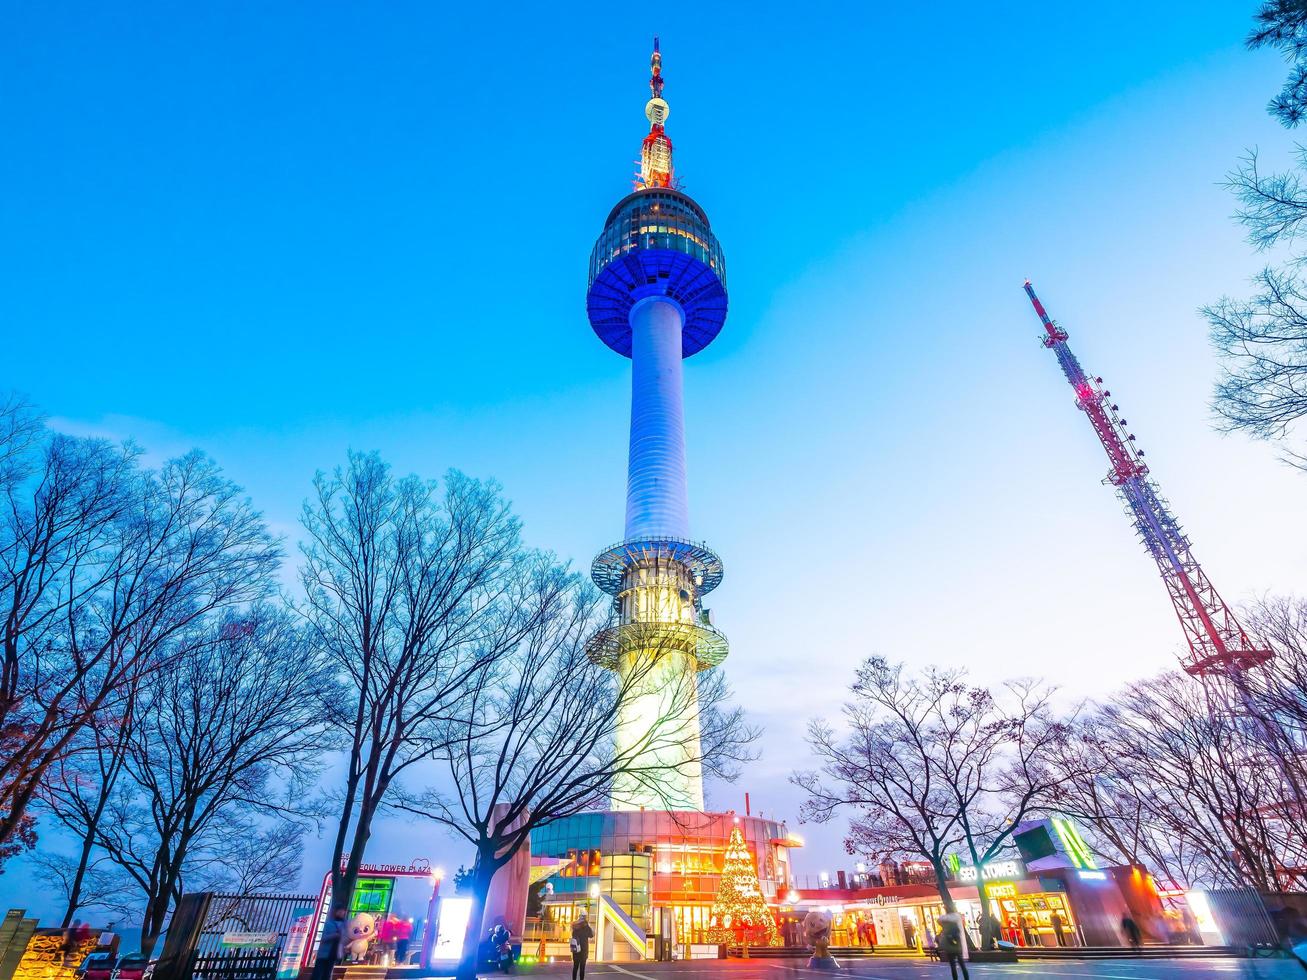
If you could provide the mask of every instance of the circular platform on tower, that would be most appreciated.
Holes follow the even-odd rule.
[[[704,543],[667,537],[629,539],[611,546],[598,554],[592,562],[591,577],[595,584],[607,594],[617,596],[625,589],[624,577],[629,568],[662,560],[675,561],[685,566],[694,578],[698,595],[708,594],[720,584],[724,574],[724,566],[719,556]]]
[[[590,263],[587,309],[592,328],[608,347],[625,356],[631,356],[630,311],[637,299],[663,294],[678,303],[685,313],[681,354],[687,358],[707,346],[720,332],[728,311],[724,256],[702,208],[687,195],[669,188],[647,188],[627,196],[614,207],[593,250]]]
[[[720,665],[728,657],[729,645],[726,636],[714,627],[704,623],[682,622],[632,622],[613,625],[600,630],[587,643],[587,655],[592,662],[609,669],[617,669],[626,654],[634,652],[680,651],[694,656],[697,670],[706,670]]]

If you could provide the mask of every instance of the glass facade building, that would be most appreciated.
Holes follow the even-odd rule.
[[[733,828],[738,825],[758,870],[761,889],[769,905],[780,905],[793,884],[789,850],[799,843],[781,822],[726,813],[673,812],[644,810],[583,813],[537,829],[531,834],[531,856],[566,862],[548,878],[540,927],[545,937],[561,937],[582,909],[593,915],[596,894],[609,895],[649,935],[666,934],[661,919],[671,917],[678,942],[699,942],[701,933],[708,928],[711,906],[717,891],[726,848]]]

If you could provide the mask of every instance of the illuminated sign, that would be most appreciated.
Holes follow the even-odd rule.
[[[313,922],[313,907],[299,907],[292,911],[292,924],[287,936],[287,940],[277,967],[277,980],[293,980],[298,976],[300,964]]]
[[[457,960],[461,957],[463,945],[472,907],[472,898],[441,898],[440,903],[439,916],[435,946],[432,955],[433,959]]]
[[[1204,939],[1214,945],[1223,945],[1227,941],[1215,918],[1205,893],[1197,891],[1189,891],[1185,895],[1189,909],[1193,915],[1197,926]]]
[[[1010,879],[1024,877],[1025,869],[1017,859],[991,862],[983,866],[983,879],[987,881],[992,880]],[[977,870],[975,866],[960,866],[956,872],[957,879],[962,882],[974,882],[978,880]]]
[[[379,864],[361,863],[358,870],[361,874],[397,874],[411,876],[429,874],[435,873],[436,878],[442,876],[440,869],[433,869],[429,859],[422,857],[418,857],[408,864]],[[350,854],[344,853],[341,860],[341,871],[346,870]]]
[[[1016,886],[1013,884],[989,884],[985,886],[985,891],[988,896],[992,898],[1012,898],[1016,896]]]
[[[1066,817],[1053,817],[1050,821],[1060,840],[1067,855],[1076,868],[1086,870],[1094,870],[1098,867],[1087,844],[1073,822]]]
[[[1107,875],[1104,871],[1090,870],[1078,870],[1078,877],[1085,880],[1107,880]]]

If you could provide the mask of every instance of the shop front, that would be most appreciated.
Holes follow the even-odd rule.
[[[1020,861],[996,862],[981,875],[968,875],[965,867],[959,869],[961,881],[950,882],[949,891],[954,905],[964,921],[969,944],[978,945],[983,893],[999,922],[1001,938],[1019,947],[1121,946],[1119,924],[1129,910],[1117,875],[1101,870],[1059,869],[1030,873]],[[832,916],[832,945],[836,947],[878,946],[928,949],[934,946],[940,931],[939,918],[947,911],[936,886],[916,884],[856,889],[814,889],[793,894],[794,901],[783,910],[798,921],[814,908],[827,912]]]

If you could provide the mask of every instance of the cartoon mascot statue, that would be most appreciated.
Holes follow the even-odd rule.
[[[346,952],[349,958],[356,962],[361,962],[365,959],[369,945],[376,933],[376,925],[374,917],[370,914],[365,912],[359,912],[350,918],[347,928],[346,943]]]

